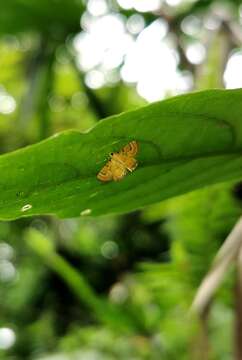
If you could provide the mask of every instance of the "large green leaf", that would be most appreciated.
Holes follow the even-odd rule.
[[[84,134],[74,131],[63,132],[44,141],[8,154],[0,156],[0,219],[12,219],[35,214],[56,214],[61,217],[73,217],[86,214],[97,215],[127,212],[191,190],[218,182],[240,178],[242,174],[242,90],[211,90],[176,97],[141,108],[137,110],[111,117],[101,122],[90,131]],[[101,183],[95,176],[109,157],[110,152],[117,151],[132,140],[137,140],[141,148],[137,157],[139,164],[138,168],[119,182]]]

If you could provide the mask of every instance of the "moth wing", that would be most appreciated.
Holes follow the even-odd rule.
[[[110,159],[99,172],[97,175],[97,177],[100,181],[107,182],[112,180],[113,179],[112,168],[112,163]]]
[[[126,168],[131,172],[137,167],[138,163],[136,159],[132,157],[126,157],[125,161],[124,162]]]
[[[134,157],[138,152],[138,142],[136,141],[132,141],[125,146],[123,148],[119,153],[121,154],[119,155],[124,155],[130,157]]]
[[[118,181],[120,180],[126,175],[127,171],[125,166],[123,164],[115,161],[111,164],[112,172],[112,176],[114,181]]]

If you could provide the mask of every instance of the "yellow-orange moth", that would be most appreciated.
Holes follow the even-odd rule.
[[[118,181],[122,179],[128,172],[132,172],[137,167],[138,163],[134,156],[138,153],[138,145],[137,141],[131,141],[118,152],[110,154],[110,159],[100,171],[97,175],[97,178],[101,181],[105,182],[112,181]]]

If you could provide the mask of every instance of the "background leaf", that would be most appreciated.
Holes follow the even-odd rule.
[[[11,219],[27,215],[52,213],[62,217],[73,217],[81,215],[98,215],[127,212],[194,189],[222,181],[239,178],[242,174],[241,160],[242,138],[241,124],[242,102],[242,90],[212,90],[180,96],[156,103],[140,109],[111,117],[95,126],[92,130],[84,134],[74,131],[67,131],[39,143],[0,157],[1,176],[0,185],[0,218]],[[138,140],[140,147],[138,157],[139,167],[120,182],[100,183],[95,176],[108,159],[110,152],[117,151],[132,140]]]

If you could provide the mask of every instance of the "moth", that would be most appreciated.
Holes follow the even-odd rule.
[[[99,172],[97,175],[98,179],[103,182],[114,181],[118,181],[122,179],[128,172],[134,171],[138,164],[137,159],[136,161],[135,156],[138,152],[139,147],[137,141],[131,141],[118,152],[109,154],[111,158]]]

